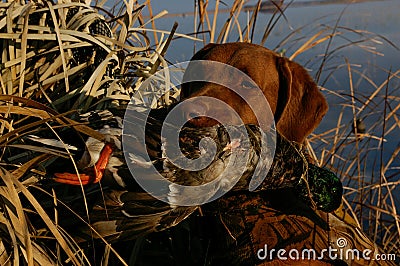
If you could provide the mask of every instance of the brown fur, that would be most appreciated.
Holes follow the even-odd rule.
[[[209,44],[193,56],[192,60],[208,60],[221,62],[235,67],[244,72],[259,86],[269,103],[279,132],[290,140],[301,142],[315,129],[328,109],[327,103],[314,81],[303,67],[263,47],[247,43],[229,43],[225,44]],[[245,124],[262,124],[256,118],[250,107],[237,94],[225,87],[212,83],[191,82],[182,85],[181,100],[201,96],[213,97],[223,101],[233,108],[239,115]],[[224,108],[206,103],[201,106],[193,105],[189,111],[205,116],[190,121],[194,125],[201,127],[216,125],[216,120],[206,118],[207,114],[224,115]],[[254,100],[253,108],[262,110],[266,108],[261,101]],[[234,86],[242,86],[242,80],[233,80]],[[221,75],[220,80],[232,78],[227,75]],[[251,89],[246,91],[251,97]]]

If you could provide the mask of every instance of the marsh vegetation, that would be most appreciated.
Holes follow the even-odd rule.
[[[266,5],[261,1],[249,6],[246,1],[234,0],[224,7],[228,12],[220,12],[223,1],[215,0],[212,5],[206,0],[194,1],[191,32],[182,32],[180,27],[168,26],[174,33],[157,28],[158,23],[166,25],[163,17],[167,12],[153,13],[155,1],[131,1],[116,4],[112,1],[91,1],[91,7],[77,1],[53,3],[49,1],[4,1],[0,3],[1,74],[0,117],[1,171],[0,198],[0,265],[10,263],[14,265],[35,263],[40,265],[59,264],[87,265],[93,253],[86,253],[94,243],[82,244],[59,225],[57,210],[52,216],[45,212],[37,192],[43,192],[39,185],[47,176],[46,169],[54,163],[56,157],[73,158],[68,148],[61,152],[36,143],[26,143],[25,137],[43,131],[61,141],[58,131],[65,127],[72,127],[83,135],[101,138],[95,131],[76,121],[77,114],[94,110],[113,109],[123,111],[127,103],[144,80],[158,69],[176,62],[169,58],[169,50],[179,50],[178,43],[183,40],[193,52],[209,42],[221,43],[234,40],[265,45],[295,61],[299,60],[312,74],[331,104],[331,111],[320,128],[309,137],[308,147],[313,158],[321,165],[330,169],[340,176],[344,186],[343,209],[337,213],[358,226],[387,253],[398,253],[400,249],[400,159],[400,70],[396,64],[389,68],[367,63],[369,70],[345,55],[349,52],[388,58],[380,52],[381,47],[390,47],[397,57],[400,52],[397,43],[381,34],[342,25],[343,12],[332,15],[327,21],[316,20],[313,24],[292,26],[288,9],[297,2],[284,1],[285,5]],[[126,264],[116,250],[101,238],[104,254],[96,254],[106,264],[111,253]],[[175,88],[161,100],[153,106],[167,104],[179,95],[179,88]],[[283,25],[288,25],[289,33],[270,43],[271,37]],[[87,25],[96,21],[105,22],[100,33]],[[137,98],[138,102],[158,92],[156,87]],[[57,201],[57,195],[49,193],[55,205],[63,203]],[[88,224],[91,217],[87,216],[77,218]],[[261,15],[262,9],[268,9],[270,13]],[[378,73],[382,80],[373,77]],[[329,1],[313,1],[321,4]],[[247,19],[239,18],[245,14]]]

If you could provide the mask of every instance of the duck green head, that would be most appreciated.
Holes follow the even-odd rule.
[[[332,172],[326,169],[317,166],[309,163],[308,170],[308,178],[307,182],[311,193],[311,199],[315,202],[316,208],[325,212],[331,212],[335,210],[340,206],[342,199],[343,188],[340,179]],[[302,180],[297,187],[298,195],[307,202],[311,203],[309,193],[307,188],[306,181]]]

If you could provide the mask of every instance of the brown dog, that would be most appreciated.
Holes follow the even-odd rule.
[[[260,98],[264,96],[268,102],[278,131],[289,140],[302,143],[305,139],[317,126],[328,109],[327,102],[314,81],[303,67],[261,46],[245,43],[229,43],[225,44],[209,44],[193,56],[192,60],[206,60],[203,67],[196,67],[192,70],[190,63],[183,80],[202,80],[211,80],[216,82],[201,82],[195,81],[182,84],[181,100],[188,100],[193,102],[184,111],[189,122],[195,126],[202,127],[213,126],[218,122],[213,117],[228,123],[237,124],[238,119],[229,115],[227,111],[227,106],[205,100],[193,101],[200,96],[208,96],[222,101],[231,107],[240,117],[244,124],[257,124],[264,129],[263,125],[267,126],[272,117],[260,117],[266,121],[257,120],[255,113],[260,111],[266,116],[270,113],[264,101]],[[313,247],[314,242],[312,237],[314,228],[318,228],[320,235],[325,236],[326,232],[315,225],[313,221],[304,217],[295,215],[281,215],[278,210],[275,214],[265,213],[270,203],[267,198],[270,193],[265,194],[255,193],[256,194],[235,195],[225,200],[234,202],[242,212],[224,212],[220,219],[226,219],[222,229],[222,233],[227,229],[226,221],[235,221],[229,231],[232,232],[243,225],[247,228],[238,233],[238,241],[227,247],[223,247],[213,255],[217,257],[221,254],[233,254],[229,258],[233,260],[242,260],[254,264],[262,261],[245,260],[245,256],[255,256],[258,248],[268,244],[268,248],[274,248],[297,237],[305,241],[297,241],[299,250],[308,246]],[[236,75],[224,70],[224,67],[208,70],[206,61],[216,61],[235,67],[248,75],[252,81],[247,80],[241,75]],[[311,260],[282,261],[275,259],[264,265],[329,265],[321,261]],[[290,234],[274,238],[272,233],[278,227],[281,232],[284,227],[279,221],[280,217],[291,220],[292,225],[297,225]],[[248,214],[254,212],[247,210],[245,206],[262,206],[262,211],[254,216]],[[211,244],[214,240],[219,248],[220,243],[225,243],[225,238],[216,238],[211,240]],[[279,195],[287,201],[291,194]],[[250,250],[247,238],[251,239],[251,246],[256,249]],[[250,99],[247,104],[241,96]],[[241,197],[246,197],[245,202],[240,202]],[[229,88],[221,84],[230,84]],[[262,93],[257,95],[256,91],[260,92],[260,88]],[[223,202],[224,198],[216,202]]]
[[[208,60],[220,62],[234,67],[246,73],[259,87],[269,103],[278,131],[291,141],[302,142],[315,129],[328,109],[327,103],[316,84],[305,69],[298,64],[280,56],[276,53],[258,45],[246,43],[229,43],[225,44],[209,44],[195,54],[191,60]],[[262,128],[262,121],[258,121],[252,110],[262,110],[267,108],[258,98],[252,99],[252,92],[259,89],[254,84],[241,78],[233,77],[228,74],[214,73],[219,71],[214,70],[207,73],[203,68],[204,77],[213,75],[222,81],[230,79],[229,84],[236,87],[241,95],[246,94],[251,100],[251,106],[244,101],[238,94],[224,86],[207,82],[191,82],[182,84],[181,100],[203,96],[213,97],[224,102],[234,109],[245,124],[259,124]],[[217,121],[206,116],[224,116],[226,107],[213,104],[193,104],[187,114],[191,124],[202,127],[215,125]],[[227,118],[233,123],[238,123],[234,118]]]

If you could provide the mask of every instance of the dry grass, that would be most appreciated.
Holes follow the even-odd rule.
[[[345,66],[348,72],[349,80],[348,91],[335,92],[324,89],[329,94],[335,95],[331,98],[339,98],[335,107],[339,109],[336,127],[314,136],[311,140],[319,152],[318,159],[321,164],[329,167],[333,167],[341,177],[346,188],[344,195],[345,206],[357,221],[362,229],[377,243],[381,244],[387,253],[397,253],[400,245],[399,208],[399,153],[400,149],[398,141],[400,126],[398,115],[400,104],[398,81],[398,72],[387,71],[388,78],[380,84],[375,83],[350,65],[347,59]],[[359,80],[368,82],[373,90],[368,96],[362,93],[366,85]],[[366,131],[356,131],[359,119],[366,125]],[[358,82],[354,82],[355,76],[359,78]]]
[[[55,139],[63,140],[59,133],[64,127],[72,128],[81,134],[104,140],[104,136],[83,124],[75,122],[76,114],[94,110],[101,110],[110,108],[123,110],[143,81],[157,70],[158,66],[166,66],[166,62],[163,58],[174,34],[146,28],[148,21],[144,21],[141,14],[141,9],[152,7],[148,5],[140,5],[135,1],[128,1],[123,5],[117,5],[108,9],[105,2],[98,2],[95,9],[77,1],[61,1],[55,4],[49,1],[28,2],[22,4],[16,1],[0,3],[0,33],[2,57],[0,83],[2,92],[0,109],[1,177],[3,181],[0,190],[1,197],[0,230],[1,265],[9,264],[16,265],[23,263],[42,265],[69,264],[80,265],[90,264],[90,260],[80,245],[64,230],[58,224],[58,216],[55,208],[55,217],[50,217],[44,210],[32,190],[40,179],[46,178],[46,168],[54,162],[54,157],[61,157],[73,159],[71,150],[65,145],[64,151],[26,143],[25,136],[39,132]],[[150,96],[159,92],[157,87],[136,96],[139,102],[142,98],[156,98]],[[152,102],[153,107],[170,102],[170,95],[165,95],[161,102]],[[157,35],[157,44],[151,47],[149,33]],[[116,252],[106,243],[106,252],[112,252],[125,264]],[[54,205],[61,205],[54,193]],[[154,15],[154,20],[162,16],[164,13]],[[171,95],[176,97],[176,90],[171,90]],[[84,221],[88,221],[87,217],[78,217]],[[89,26],[97,23],[97,28]],[[31,215],[36,220],[32,224]]]
[[[82,3],[65,1],[55,4],[45,1],[30,2],[22,5],[18,2],[0,2],[0,34],[2,55],[0,83],[1,87],[0,106],[1,183],[0,189],[0,265],[23,263],[45,265],[63,264],[86,265],[90,263],[85,249],[58,225],[57,211],[52,218],[44,210],[33,189],[39,180],[46,176],[46,167],[52,164],[56,156],[72,159],[71,151],[66,147],[63,151],[27,144],[24,140],[25,135],[47,132],[49,137],[62,140],[58,133],[65,127],[71,128],[83,135],[104,139],[101,134],[74,120],[77,114],[92,110],[113,109],[123,109],[145,79],[159,68],[168,65],[164,58],[173,36],[195,39],[200,37],[204,43],[212,41],[220,43],[226,42],[231,35],[238,36],[238,41],[255,42],[254,33],[257,26],[261,1],[251,11],[246,25],[240,25],[238,17],[244,9],[244,1],[234,0],[223,25],[217,25],[221,1],[216,0],[216,8],[209,14],[209,2],[205,0],[195,1],[194,27],[198,33],[194,37],[158,30],[153,22],[167,13],[153,14],[150,1],[142,5],[133,0],[120,4],[115,4],[111,1],[96,1],[94,9]],[[311,152],[320,164],[333,169],[341,177],[345,186],[344,207],[369,236],[388,253],[398,252],[400,245],[399,199],[399,145],[400,121],[398,116],[400,107],[399,70],[376,69],[387,74],[387,79],[378,85],[360,69],[348,60],[338,63],[331,59],[348,47],[355,47],[380,55],[375,49],[377,44],[395,45],[383,37],[369,32],[340,27],[341,13],[333,26],[311,25],[292,30],[274,49],[295,60],[301,55],[311,54],[310,49],[317,46],[325,47],[324,56],[310,56],[305,65],[316,70],[315,77],[323,85],[336,77],[337,73],[344,70],[348,73],[348,87],[339,91],[324,89],[324,93],[336,102],[341,111],[334,114],[335,125],[324,132],[312,135],[309,141]],[[276,26],[286,20],[285,7],[278,4],[266,25],[260,43],[265,44]],[[159,88],[154,88],[136,96],[138,101],[150,100],[153,107],[168,104],[178,95],[180,89],[174,88],[159,101],[151,100],[160,92]],[[111,37],[91,33],[88,25],[97,20],[106,21]],[[109,254],[113,254],[126,264],[114,249],[106,243],[102,263],[107,266]],[[352,127],[357,124],[357,119],[361,119],[368,125],[365,133],[352,134]],[[146,21],[140,12],[147,8],[152,18]],[[301,34],[306,27],[314,34],[307,36]],[[363,89],[367,84],[372,92],[365,94]],[[86,222],[90,221],[89,215],[80,218]],[[62,205],[53,194],[55,204]],[[334,44],[333,39],[341,40],[340,44]],[[32,223],[31,217],[42,221]],[[71,9],[79,10],[74,14],[69,13]]]

